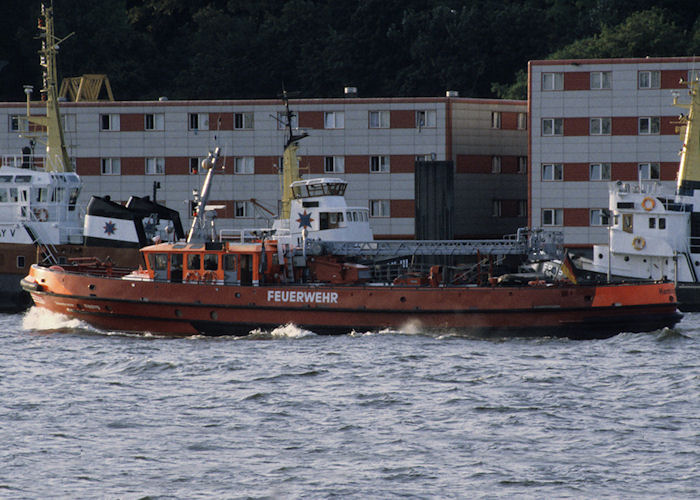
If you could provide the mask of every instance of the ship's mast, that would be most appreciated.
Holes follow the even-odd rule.
[[[308,136],[308,134],[304,132],[298,135],[293,135],[292,122],[295,113],[290,111],[288,97],[285,90],[282,95],[285,107],[286,121],[285,126],[287,134],[283,156],[282,185],[281,208],[281,220],[288,220],[290,216],[290,207],[293,196],[291,186],[293,182],[300,180],[299,167],[299,160],[297,154],[299,148],[298,141]]]
[[[221,166],[222,162],[220,155],[220,149],[218,146],[214,151],[209,153],[208,157],[203,160],[201,165],[203,169],[207,170],[207,174],[204,181],[196,209],[196,213],[194,218],[187,238],[187,242],[199,242],[208,240],[206,233],[206,216],[205,218],[206,207],[210,196],[211,186],[213,180],[213,176],[216,168]]]
[[[678,195],[691,194],[696,189],[700,189],[700,82],[696,76],[695,80],[683,83],[687,84],[690,97],[690,104],[681,104],[677,102],[678,96],[674,95],[673,106],[688,108],[688,115],[680,115],[680,132],[683,140],[677,185],[677,191]]]
[[[41,4],[41,16],[38,21],[39,37],[41,41],[40,58],[40,63],[43,69],[43,86],[40,92],[42,100],[46,102],[46,116],[30,116],[30,92],[27,92],[27,122],[46,130],[45,140],[29,132],[22,136],[38,140],[46,144],[46,158],[44,167],[45,171],[59,172],[74,171],[73,166],[68,155],[64,139],[64,134],[60,114],[58,99],[56,55],[59,49],[59,44],[72,35],[72,33],[59,41],[54,34],[53,7]]]

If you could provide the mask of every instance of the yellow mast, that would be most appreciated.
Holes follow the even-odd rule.
[[[692,194],[693,189],[700,189],[700,123],[698,123],[700,110],[700,82],[697,78],[693,81],[686,82],[691,100],[689,104],[681,104],[677,103],[678,96],[674,96],[673,105],[677,107],[683,107],[689,110],[687,115],[681,114],[679,131],[683,140],[677,185],[677,194]]]
[[[305,132],[298,135],[293,135],[292,122],[294,114],[290,111],[286,90],[283,94],[283,101],[285,105],[286,113],[286,121],[285,126],[287,130],[288,134],[283,155],[282,186],[281,211],[281,220],[288,220],[290,216],[290,207],[293,196],[291,186],[293,182],[300,180],[299,167],[299,160],[297,154],[299,148],[298,141],[308,136]]]
[[[45,140],[30,132],[22,135],[24,137],[35,138],[46,145],[46,158],[44,167],[46,171],[58,172],[73,171],[74,169],[67,152],[61,120],[58,99],[56,65],[56,55],[59,48],[59,44],[72,34],[58,41],[54,34],[53,7],[46,7],[43,3],[41,7],[41,16],[38,21],[39,37],[41,41],[40,62],[43,69],[43,87],[40,92],[42,98],[46,103],[46,116],[30,116],[30,92],[27,91],[27,118],[28,123],[45,129],[46,133]]]

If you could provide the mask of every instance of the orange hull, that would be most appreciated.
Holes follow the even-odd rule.
[[[244,335],[254,328],[270,328],[291,322],[319,333],[343,333],[390,328],[400,329],[409,324],[417,325],[418,330],[444,330],[483,335],[552,335],[579,338],[605,338],[623,331],[647,331],[674,325],[681,317],[676,308],[676,293],[672,283],[653,283],[589,286],[563,285],[557,286],[487,287],[452,286],[446,287],[426,287],[354,285],[293,285],[243,286],[137,281],[87,275],[33,266],[23,285],[31,294],[37,306],[83,320],[99,328],[124,331],[148,332],[178,335]]]

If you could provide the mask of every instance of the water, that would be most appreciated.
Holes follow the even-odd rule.
[[[549,498],[700,498],[700,314],[688,314],[675,329],[642,334],[622,334],[607,340],[526,339],[493,341],[382,332],[325,338],[290,326],[244,338],[204,338],[170,339],[100,332],[84,325],[32,309],[28,314],[0,316],[0,497],[9,498]]]

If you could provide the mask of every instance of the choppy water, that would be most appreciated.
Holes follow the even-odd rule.
[[[0,497],[15,498],[584,498],[700,498],[700,314],[688,314],[675,329],[643,334],[622,334],[607,340],[528,339],[493,341],[382,332],[335,337],[317,336],[290,326],[244,338],[169,339],[98,332],[79,323],[32,310],[25,315],[0,315]]]

